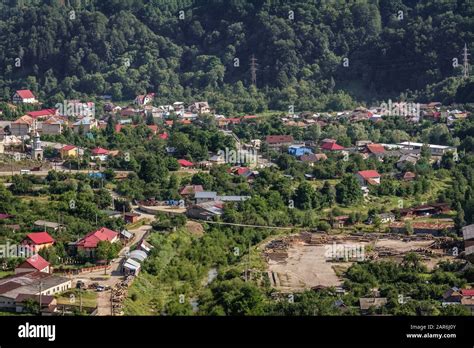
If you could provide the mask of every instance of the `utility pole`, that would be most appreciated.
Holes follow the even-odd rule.
[[[246,283],[248,281],[250,277],[249,278],[249,273],[250,257],[250,251],[251,245],[249,240],[248,250],[246,266],[245,275],[245,279]]]
[[[113,289],[109,290],[111,291],[110,294],[110,300],[111,312],[111,316],[114,316],[113,307]]]
[[[43,283],[44,282],[40,281],[39,286],[39,315],[41,315],[41,311],[42,295],[42,291]]]
[[[83,289],[79,289],[80,299],[80,311],[82,314],[83,305],[82,290]]]
[[[255,86],[257,86],[257,74],[256,76],[257,70],[257,60],[253,54],[250,60],[251,60],[250,66],[251,78],[251,83]]]
[[[465,43],[463,51],[463,77],[464,79],[468,79],[470,74],[469,68],[469,64],[468,57],[470,55],[468,52],[467,48],[467,44]]]

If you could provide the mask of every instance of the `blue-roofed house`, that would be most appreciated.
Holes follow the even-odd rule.
[[[313,154],[313,153],[312,149],[303,145],[292,145],[288,147],[288,153],[293,156],[298,157],[309,154]]]
[[[97,128],[97,120],[91,117],[86,116],[77,121],[73,124],[73,132],[78,133],[82,126],[84,133],[89,133],[92,129]]]

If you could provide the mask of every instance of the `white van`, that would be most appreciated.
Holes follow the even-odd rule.
[[[31,172],[31,171],[27,169],[21,169],[20,171],[20,175],[24,175],[32,173]]]

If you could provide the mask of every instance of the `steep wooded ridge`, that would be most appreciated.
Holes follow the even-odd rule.
[[[436,1],[328,1],[212,0],[204,1],[168,0],[110,0],[106,1],[80,0],[5,0],[0,5],[0,98],[9,99],[15,89],[29,88],[50,104],[69,98],[108,94],[116,100],[128,100],[145,91],[154,91],[162,101],[206,98],[221,112],[258,112],[269,108],[285,110],[292,104],[299,109],[325,108],[331,110],[343,109],[357,102],[367,102],[403,96],[423,101],[436,99],[443,102],[473,102],[473,83],[460,78],[463,46],[474,43],[474,3],[468,0]],[[257,59],[257,88],[252,87],[250,64],[252,55]],[[453,68],[453,58],[459,58],[459,68]],[[348,58],[348,66],[344,67],[344,58]]]

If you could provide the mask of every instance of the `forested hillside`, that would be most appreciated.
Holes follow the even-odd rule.
[[[465,43],[469,46],[474,42],[474,3],[468,0],[436,1],[329,1],[211,0],[205,1],[165,0],[43,0],[5,0],[0,7],[0,98],[9,99],[16,88],[30,88],[51,105],[65,98],[109,94],[116,100],[128,100],[145,91],[156,92],[159,102],[206,98],[221,112],[256,112],[268,109],[286,109],[293,103],[297,109],[325,108],[335,110],[351,106],[354,101],[365,102],[398,97],[402,94],[423,101],[435,99],[446,102],[472,102],[473,84],[459,78],[462,66],[453,69],[453,57],[462,61],[461,53]],[[257,62],[257,87],[251,87],[250,61],[253,54]]]

